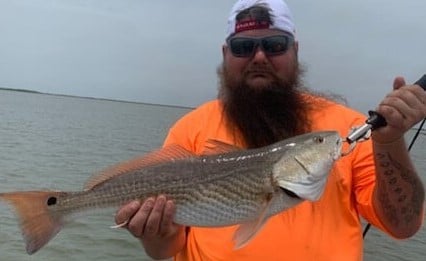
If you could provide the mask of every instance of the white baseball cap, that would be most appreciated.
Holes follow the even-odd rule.
[[[286,3],[282,0],[238,0],[234,5],[229,16],[228,21],[228,26],[227,30],[226,37],[228,37],[238,32],[255,29],[262,29],[266,28],[282,30],[295,36],[295,24],[294,26],[292,15]],[[236,17],[240,12],[251,7],[256,5],[260,5],[268,7],[270,9],[269,12],[271,18],[272,24],[270,24],[263,22],[250,21],[237,22]]]

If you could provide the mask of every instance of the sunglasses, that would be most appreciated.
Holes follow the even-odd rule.
[[[280,55],[286,52],[294,42],[294,38],[289,35],[274,35],[260,38],[240,37],[231,37],[227,39],[227,43],[232,53],[236,57],[252,57],[256,51],[258,46],[268,56]]]

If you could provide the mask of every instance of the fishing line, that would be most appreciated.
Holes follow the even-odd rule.
[[[410,151],[415,142],[418,137],[420,133],[423,129],[423,125],[425,124],[426,118],[421,122],[421,123],[415,134],[412,139],[409,145],[408,150],[409,151]],[[369,224],[368,222],[363,232],[363,237],[364,239],[371,226],[370,222]]]

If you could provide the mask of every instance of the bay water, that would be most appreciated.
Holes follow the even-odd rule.
[[[169,128],[176,120],[191,109],[185,108],[63,96],[9,91],[0,91],[0,192],[20,190],[38,190],[47,189],[71,191],[81,190],[83,184],[93,173],[118,162],[143,154],[161,146]],[[123,229],[109,229],[114,223],[114,210],[97,213],[75,219],[62,230],[48,245],[32,256],[26,254],[16,218],[10,208],[5,204],[0,204],[0,260],[11,261],[41,260],[45,261],[68,260],[124,260],[150,260],[145,254],[138,241]],[[365,260],[414,260],[426,260],[426,228],[423,227],[415,236],[407,240],[397,241],[372,228],[367,235],[365,242]],[[426,183],[426,136],[422,134],[413,148],[412,153],[419,172],[425,174],[422,178]]]

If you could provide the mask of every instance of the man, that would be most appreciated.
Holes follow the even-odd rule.
[[[263,228],[248,245],[240,249],[235,249],[231,238],[237,226],[221,228],[200,228],[179,226],[172,222],[175,208],[172,200],[163,195],[141,202],[132,202],[122,207],[115,216],[118,224],[128,221],[127,229],[141,241],[148,255],[160,259],[174,256],[178,260],[362,260],[362,228],[360,222],[360,215],[377,227],[396,238],[406,238],[412,236],[421,226],[423,215],[424,189],[407,152],[403,137],[404,133],[426,116],[426,94],[420,87],[406,85],[403,78],[394,79],[393,90],[380,103],[376,110],[387,119],[388,125],[374,131],[371,140],[361,143],[348,155],[338,161],[330,174],[324,193],[318,202],[305,202],[270,218]],[[342,137],[346,137],[351,127],[362,125],[366,119],[363,115],[330,100],[314,94],[301,87],[301,71],[297,60],[298,43],[295,39],[295,29],[288,6],[281,0],[240,0],[234,5],[229,18],[227,38],[223,48],[223,65],[219,68],[220,86],[218,99],[206,103],[180,119],[170,130],[165,145],[175,143],[197,154],[202,153],[207,139],[215,139],[249,148],[263,146],[302,133],[319,130],[338,130]]]

